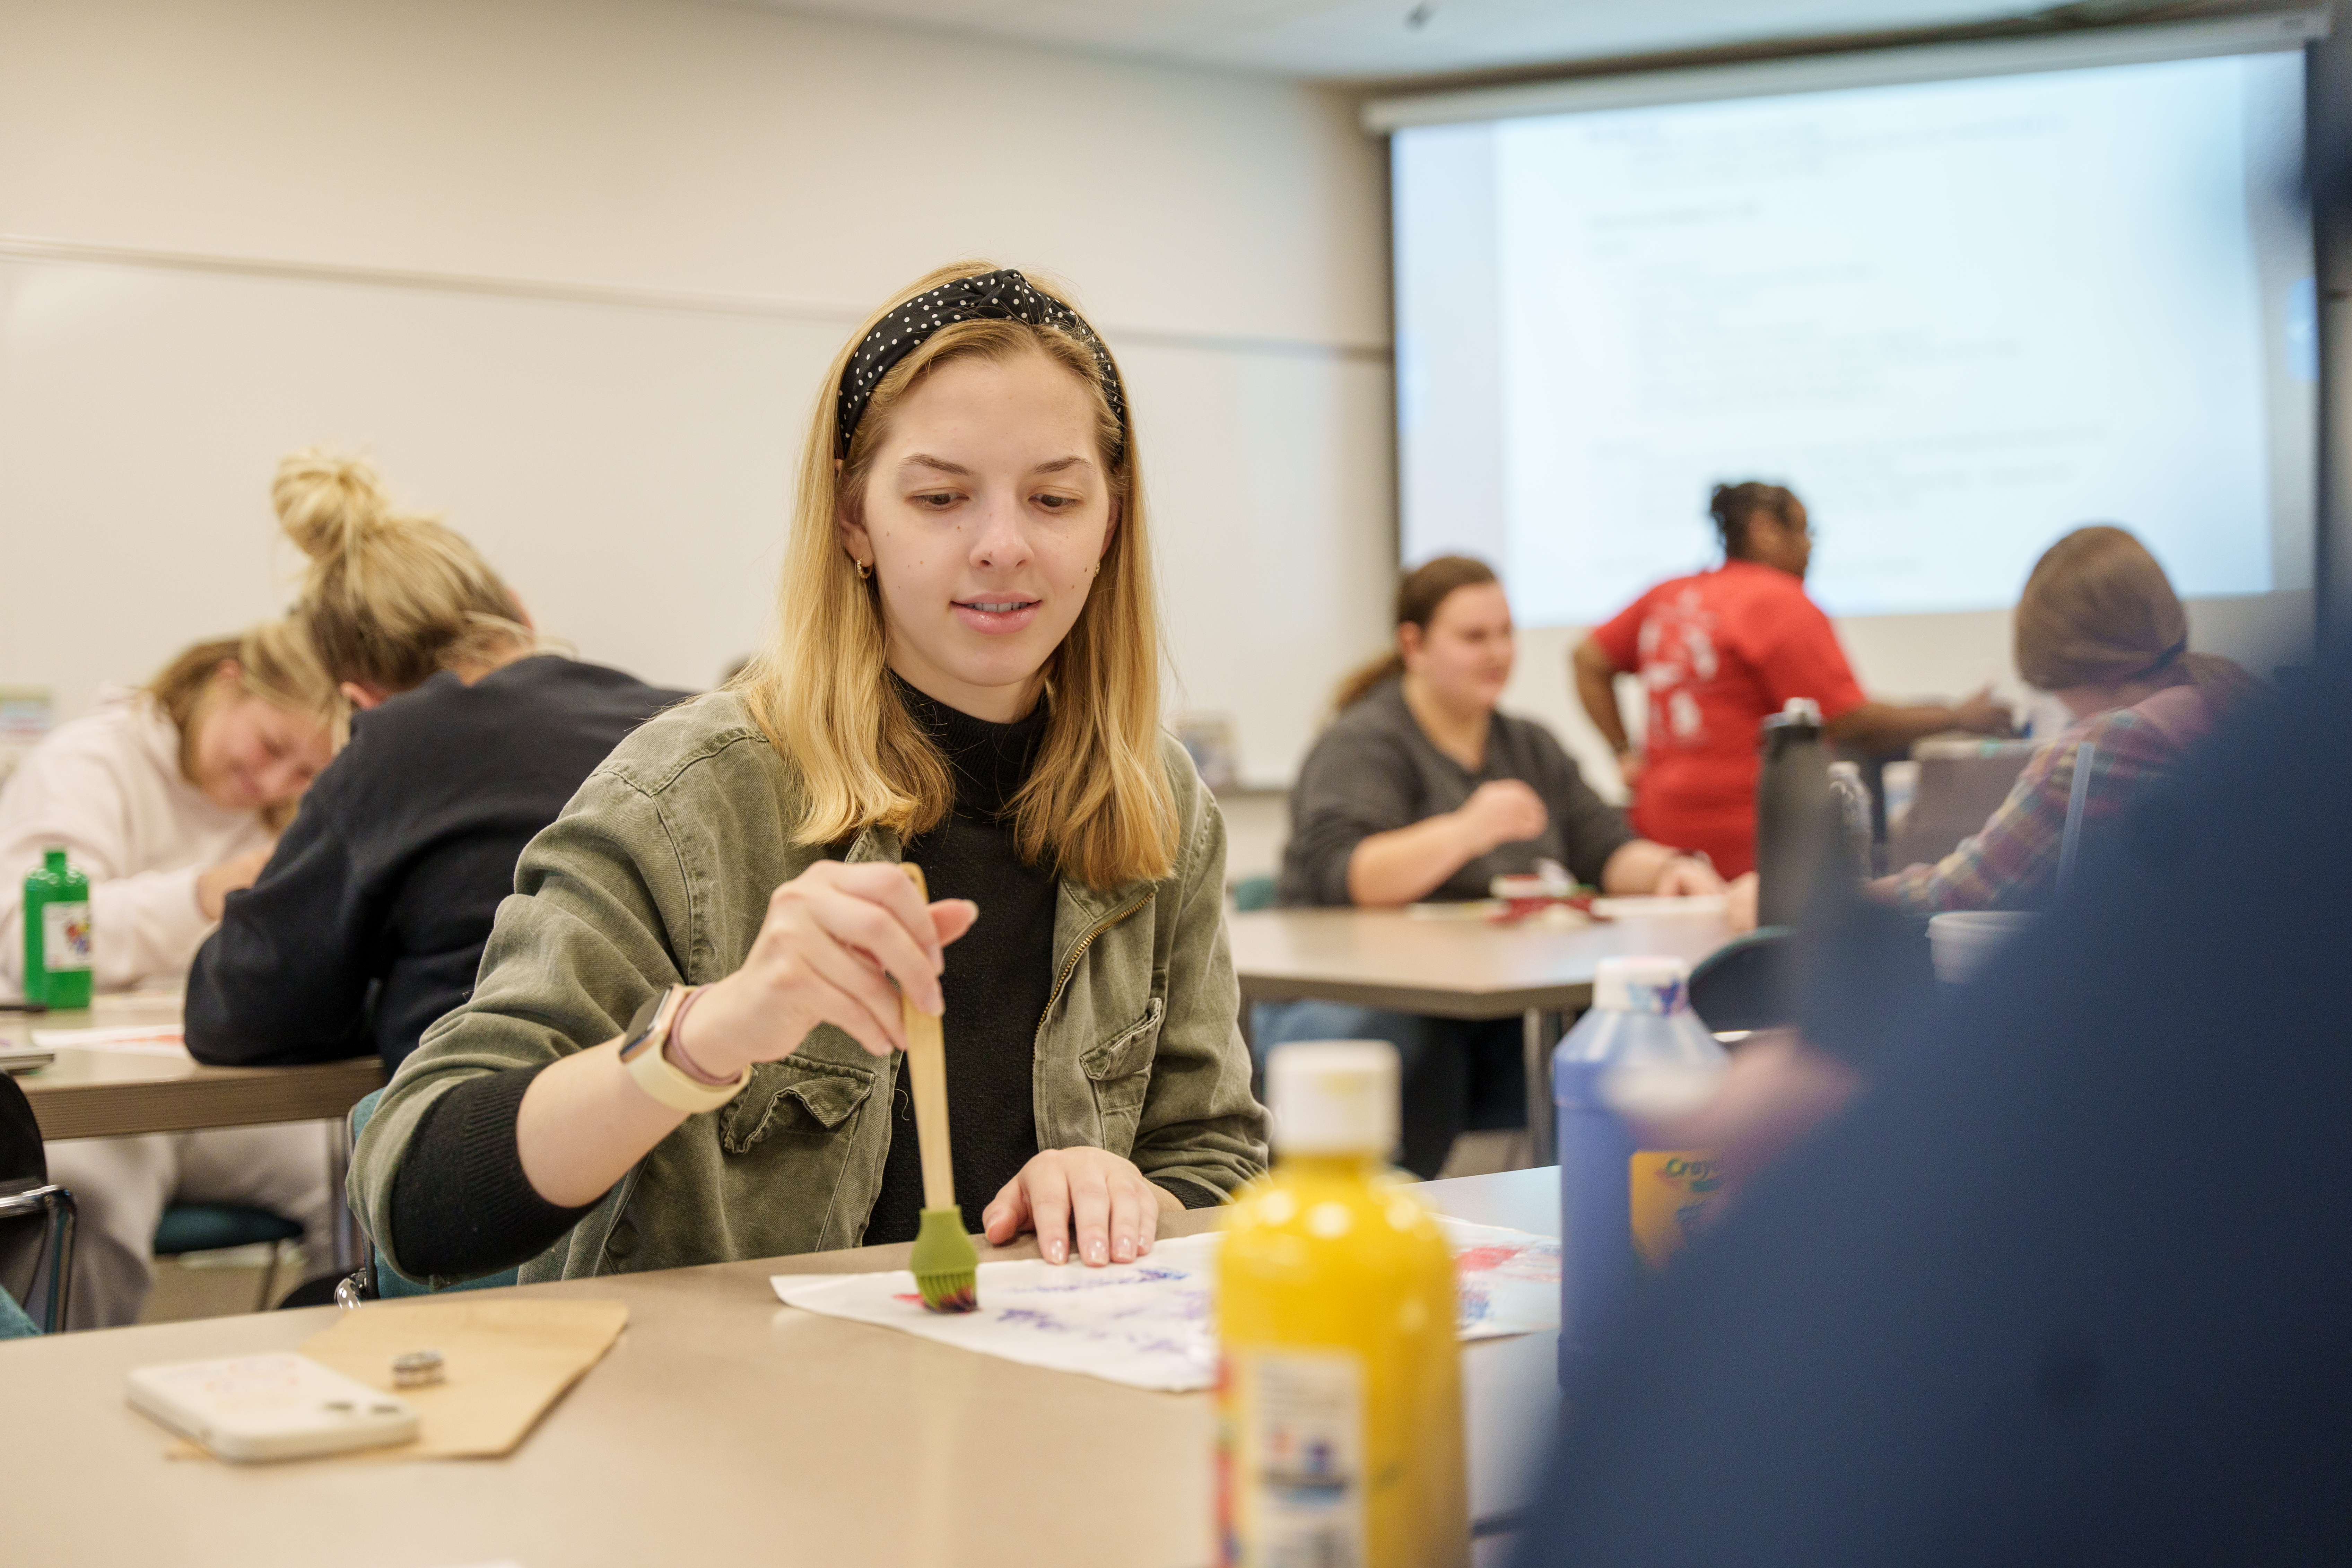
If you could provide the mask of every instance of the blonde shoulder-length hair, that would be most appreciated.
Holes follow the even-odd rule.
[[[840,462],[835,395],[848,362],[872,327],[897,306],[945,282],[997,270],[992,262],[969,261],[940,268],[906,286],[850,336],[818,388],[786,551],[772,639],[731,682],[753,719],[801,776],[807,805],[794,835],[801,845],[835,844],[875,825],[910,837],[939,824],[953,805],[953,774],[937,745],[908,710],[888,677],[879,582],[860,577],[838,534],[840,522],[857,520],[868,478],[897,405],[939,366],[962,358],[1003,363],[1037,353],[1066,367],[1088,391],[1113,512],[1109,546],[1077,620],[1044,665],[1046,726],[1032,774],[1009,807],[1020,856],[1097,889],[1171,874],[1177,843],[1176,809],[1160,748],[1158,616],[1134,429],[1105,395],[1092,347],[1062,328],[996,319],[945,325],[911,352],[877,383]],[[1060,301],[1062,293],[1030,278],[1031,287]]]
[[[221,673],[233,666],[236,692],[314,721],[326,730],[336,751],[344,743],[348,711],[333,674],[326,668],[299,615],[256,625],[240,637],[203,641],[185,648],[152,678],[144,690],[179,732],[179,771],[192,784],[195,779],[194,757],[199,731],[227,690]],[[272,829],[282,829],[293,817],[295,802],[287,802],[263,809],[262,819]]]

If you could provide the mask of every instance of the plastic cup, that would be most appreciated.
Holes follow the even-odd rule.
[[[2033,911],[1960,911],[1935,915],[1927,923],[1934,969],[1939,983],[1957,985],[1971,980],[2015,937],[2032,925],[2039,916]]]

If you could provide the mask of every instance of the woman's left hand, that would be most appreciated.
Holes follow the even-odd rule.
[[[1039,1152],[999,1192],[982,1214],[984,1233],[990,1243],[1002,1246],[1024,1230],[1034,1230],[1044,1259],[1057,1266],[1075,1255],[1089,1266],[1131,1262],[1150,1251],[1160,1213],[1181,1211],[1182,1205],[1170,1193],[1150,1181],[1130,1161],[1100,1149],[1082,1146]]]

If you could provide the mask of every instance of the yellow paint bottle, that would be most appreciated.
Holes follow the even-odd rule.
[[[1216,1310],[1221,1346],[1218,1484],[1221,1562],[1236,1568],[1308,1563],[1333,1568],[1445,1568],[1470,1561],[1454,1279],[1450,1249],[1433,1216],[1406,1186],[1381,1174],[1398,1132],[1399,1083],[1396,1049],[1384,1042],[1299,1043],[1276,1048],[1267,1065],[1267,1092],[1278,1163],[1271,1174],[1242,1190],[1229,1212],[1220,1258]]]

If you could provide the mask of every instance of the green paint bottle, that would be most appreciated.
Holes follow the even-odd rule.
[[[86,874],[68,866],[64,847],[47,848],[44,865],[27,875],[23,889],[23,919],[25,940],[25,998],[26,1003],[58,1010],[88,1008],[92,990],[92,946],[89,879]]]

